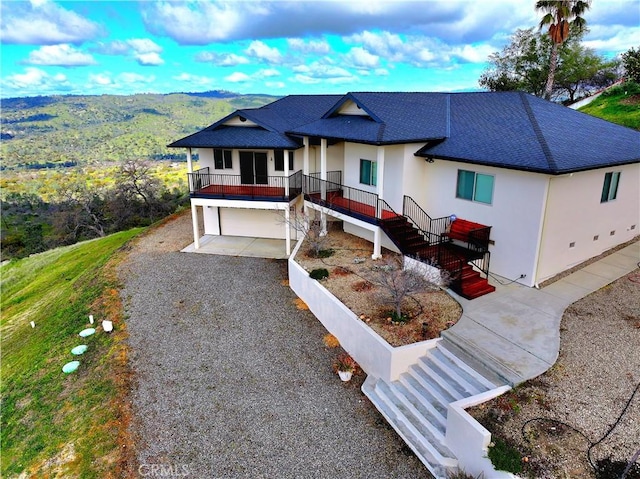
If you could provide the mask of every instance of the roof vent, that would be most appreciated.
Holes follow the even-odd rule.
[[[241,116],[239,116],[239,120],[242,122],[246,122],[247,119],[245,117]]]

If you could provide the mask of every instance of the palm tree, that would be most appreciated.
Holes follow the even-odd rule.
[[[575,26],[578,30],[582,31],[586,24],[586,20],[581,16],[591,7],[591,0],[537,0],[535,7],[536,10],[546,12],[539,24],[540,29],[548,25],[549,29],[549,35],[552,41],[552,47],[549,72],[545,88],[544,97],[548,101],[551,97],[557,65],[558,53],[558,47],[569,37],[571,26]]]

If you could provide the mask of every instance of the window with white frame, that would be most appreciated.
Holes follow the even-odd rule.
[[[601,195],[601,203],[603,203],[614,200],[616,199],[617,195],[618,188],[620,176],[620,172],[609,172],[605,174],[603,187]]]
[[[376,186],[377,182],[377,162],[365,159],[360,159],[360,183],[365,185]]]
[[[456,197],[459,198],[482,203],[492,205],[494,182],[494,176],[466,170],[458,170],[456,193]]]
[[[232,169],[232,151],[230,150],[214,149],[214,169]]]

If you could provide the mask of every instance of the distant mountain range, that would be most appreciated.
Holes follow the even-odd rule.
[[[38,168],[90,164],[127,159],[184,159],[184,152],[165,148],[171,142],[205,127],[237,109],[258,107],[273,101],[279,97],[267,95],[243,95],[231,92],[217,90],[198,93],[145,94],[123,96],[111,95],[89,96],[46,96],[0,99],[0,158],[3,169],[24,168]]]

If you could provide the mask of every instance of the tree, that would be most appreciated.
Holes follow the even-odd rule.
[[[491,54],[488,59],[490,65],[481,75],[479,82],[480,86],[492,91],[525,91],[540,97],[543,93],[545,82],[548,72],[548,60],[551,48],[550,41],[532,29],[518,30],[512,35],[510,43],[504,47],[502,51]]]
[[[640,83],[640,46],[637,50],[633,47],[626,52],[622,54],[622,60],[627,81],[630,81],[636,83]]]
[[[539,28],[549,27],[548,32],[552,42],[552,46],[549,64],[549,70],[544,92],[544,98],[550,100],[553,91],[554,79],[557,67],[558,53],[558,47],[564,43],[570,36],[572,25],[580,31],[582,31],[586,25],[586,21],[582,16],[590,7],[591,0],[538,0],[535,6],[536,10],[546,12],[539,24]]]
[[[489,67],[483,71],[479,80],[481,86],[492,91],[524,91],[539,96],[544,96],[549,67],[549,60],[552,48],[552,41],[548,35],[536,31],[532,28],[527,30],[518,30],[512,35],[510,43],[504,47],[502,51],[489,55]],[[582,45],[581,41],[583,33],[576,30],[558,49],[557,69],[551,99],[568,101],[572,102],[583,96],[614,83],[619,78],[618,61],[608,61]]]
[[[615,60],[607,61],[590,49],[583,46],[579,41],[565,43],[561,48],[558,68],[556,72],[552,97],[556,98],[567,99],[570,104],[582,97],[587,96],[594,90],[598,90],[611,85],[619,78],[618,68],[619,62]]]
[[[382,293],[379,297],[380,301],[393,307],[392,316],[395,321],[407,322],[409,318],[402,312],[406,299],[412,297],[412,295],[432,290],[435,291],[448,284],[450,279],[448,273],[444,270],[438,270],[434,268],[428,273],[420,268],[403,265],[402,260],[388,260],[384,263],[373,267],[368,281],[382,289]]]

